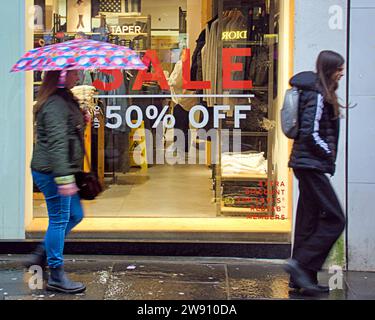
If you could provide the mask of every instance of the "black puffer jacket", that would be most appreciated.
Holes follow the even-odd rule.
[[[74,174],[82,170],[84,152],[82,146],[82,142],[85,126],[83,115],[78,104],[70,92],[65,89],[58,89],[55,94],[51,95],[36,115],[37,127],[37,140],[34,149],[31,164],[31,168],[36,171],[54,175],[56,183],[61,184],[74,182]]]
[[[303,72],[294,76],[290,81],[290,85],[297,87],[301,90],[299,110],[299,134],[294,143],[289,163],[289,167],[297,169],[311,169],[316,170],[333,175],[335,172],[335,164],[338,146],[339,130],[339,119],[335,119],[334,112],[332,105],[324,101],[317,74],[312,72]]]

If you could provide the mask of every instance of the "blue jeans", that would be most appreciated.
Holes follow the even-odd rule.
[[[83,210],[81,204],[79,195],[77,194],[73,196],[63,196],[58,193],[58,190],[52,174],[45,174],[33,170],[32,175],[35,183],[39,189],[44,195],[46,202],[48,211],[49,221],[48,229],[45,236],[44,243],[47,255],[47,262],[50,267],[55,268],[63,265],[63,254],[65,237],[83,218]]]

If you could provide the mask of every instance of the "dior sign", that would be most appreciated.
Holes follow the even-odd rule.
[[[222,35],[222,40],[232,40],[247,39],[247,31],[231,31],[229,32],[223,32]]]

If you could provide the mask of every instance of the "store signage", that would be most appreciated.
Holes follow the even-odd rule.
[[[223,48],[222,53],[222,66],[223,71],[222,76],[223,90],[237,89],[242,90],[248,90],[252,88],[252,81],[250,80],[241,81],[232,79],[233,72],[244,72],[244,67],[243,63],[233,62],[234,58],[240,56],[251,56],[251,48]],[[166,78],[156,50],[147,50],[142,59],[143,63],[148,67],[152,64],[152,71],[144,70],[139,71],[133,86],[132,90],[141,90],[143,83],[151,81],[156,81],[162,90],[170,90],[167,79]],[[211,81],[191,81],[190,70],[190,49],[185,49],[182,69],[183,77],[183,89],[190,90],[194,90],[211,89]],[[101,72],[112,75],[114,79],[114,81],[107,83],[100,80],[94,81],[93,85],[99,90],[106,91],[110,91],[118,89],[121,86],[124,79],[121,70],[101,70]]]
[[[247,31],[227,31],[222,33],[222,40],[234,40],[247,39]]]
[[[110,26],[112,34],[125,34],[127,33],[132,34],[141,33],[141,26]]]

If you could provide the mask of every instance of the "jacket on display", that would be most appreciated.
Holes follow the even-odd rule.
[[[204,89],[204,94],[216,94],[220,91],[219,84],[219,68],[217,62],[219,44],[223,34],[219,34],[220,26],[219,18],[211,23],[211,25],[207,24],[205,31],[205,44],[201,50],[202,64],[202,75],[203,79],[211,82],[211,89]],[[243,30],[246,26],[246,20],[240,11],[234,10],[231,15],[224,17],[221,25],[223,30],[228,32],[238,30]],[[233,75],[234,80],[243,80],[245,77],[244,72],[238,72]],[[217,103],[217,99],[213,97],[206,98],[207,106],[212,106]],[[236,61],[237,63],[241,62],[245,69],[246,65],[246,57],[236,57]],[[224,47],[238,47],[235,45],[227,42]],[[230,90],[231,93],[243,93],[243,90]]]
[[[118,129],[115,129],[115,131],[124,132],[130,132],[130,128],[126,125],[125,117],[126,111],[128,107],[128,102],[127,98],[113,98],[109,96],[118,95],[123,95],[128,93],[127,86],[128,82],[127,78],[123,75],[124,81],[122,81],[121,86],[115,90],[107,91],[98,90],[99,95],[107,95],[110,97],[102,99],[105,107],[110,106],[120,106],[121,108],[119,112],[121,115],[123,121]],[[99,80],[106,83],[110,83],[114,80],[113,76],[101,72],[97,72],[93,74],[93,80]],[[85,77],[84,84],[89,85],[89,81],[86,80],[87,77]]]
[[[100,12],[100,0],[92,0],[91,3],[91,16],[94,17],[98,16]]]
[[[339,119],[335,118],[332,105],[324,101],[317,74],[313,72],[303,72],[294,76],[290,81],[290,85],[299,88],[301,91],[300,95],[299,114],[299,133],[297,139],[295,139],[289,163],[289,167],[296,169],[311,169],[326,173],[333,175],[335,172],[335,164],[337,152],[339,135]]]
[[[231,16],[224,18],[223,29],[224,32],[231,32],[239,30],[246,30],[247,26],[247,21],[243,15],[239,10],[233,10],[233,16]],[[234,62],[242,64],[244,71],[240,72],[234,72],[232,76],[233,80],[240,81],[249,80],[248,74],[246,74],[246,63],[249,57],[243,56],[238,56],[234,58]],[[224,42],[224,47],[229,48],[248,48],[247,44],[237,44],[230,41],[226,41],[228,42]],[[245,90],[241,89],[235,90],[231,89],[226,92],[228,93],[237,94],[243,94]]]
[[[56,177],[66,177],[74,174],[82,170],[84,152],[82,148],[82,143],[84,134],[85,124],[82,112],[77,101],[75,101],[66,89],[58,89],[55,94],[49,97],[36,116],[37,125],[36,129],[37,133],[37,140],[34,149],[31,164],[32,170],[48,174],[52,174]]]
[[[191,71],[191,79],[192,81],[203,80],[202,71],[202,57],[201,53],[202,49],[205,45],[206,41],[206,29],[205,29],[203,30],[202,30],[197,40],[196,41],[196,47],[192,56]],[[213,22],[217,19],[217,15],[207,23],[208,28],[210,28]]]
[[[219,21],[215,20],[210,26],[212,27],[206,26],[206,41],[205,45],[202,49],[201,56],[202,54],[202,73],[203,79],[211,82],[211,89],[204,89],[204,93],[208,95],[214,94],[216,93],[218,69],[217,65],[218,49],[218,27]],[[217,100],[211,96],[206,99],[208,106],[213,106]]]
[[[192,91],[187,91],[183,89],[183,75],[182,77],[183,69],[183,63],[180,59],[176,64],[169,78],[168,77],[168,82],[172,96],[172,100],[175,104],[179,104],[185,111],[189,111],[195,106],[199,104],[199,99],[195,97],[190,97],[186,96]],[[183,95],[181,94],[187,95],[184,97],[178,97],[175,95]]]

